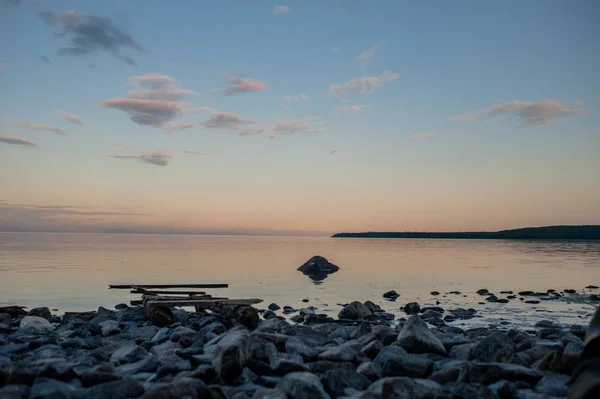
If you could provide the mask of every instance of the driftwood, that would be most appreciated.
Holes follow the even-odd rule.
[[[132,294],[138,294],[161,295],[204,295],[207,293],[203,291],[197,291],[175,290],[148,290],[141,288],[129,291]]]
[[[221,305],[230,305],[234,306],[239,305],[250,305],[264,302],[260,299],[253,298],[251,299],[216,299],[202,299],[196,300],[192,299],[184,300],[149,300],[145,303],[147,307],[162,306],[198,306],[207,309],[215,308]]]
[[[146,285],[142,284],[130,284],[120,285],[109,285],[109,289],[140,289],[153,288],[228,288],[228,284],[150,284]]]
[[[4,307],[0,307],[0,313],[6,313],[12,316],[13,317],[20,315],[26,315],[27,313],[28,312],[24,309],[27,307],[19,306],[8,306]]]

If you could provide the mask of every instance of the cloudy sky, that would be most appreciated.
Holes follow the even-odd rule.
[[[170,2],[159,0],[50,1],[0,0],[0,230],[133,231],[276,234],[376,230],[484,230],[557,224],[600,224],[600,26],[600,3],[590,0],[509,0],[500,2],[377,0],[284,1],[252,0]]]

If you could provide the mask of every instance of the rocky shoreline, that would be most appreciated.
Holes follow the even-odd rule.
[[[518,329],[491,322],[488,327],[458,328],[454,322],[477,317],[477,310],[461,308],[446,310],[438,306],[421,307],[416,301],[401,306],[405,316],[398,319],[371,301],[345,304],[335,319],[313,307],[299,309],[271,304],[263,310],[246,309],[244,313],[257,316],[241,319],[231,316],[240,312],[199,313],[176,309],[167,327],[140,308],[119,304],[114,311],[100,307],[97,311],[53,315],[46,307],[0,314],[0,398],[311,398],[516,398],[567,398],[567,383],[583,349],[584,327],[577,325],[562,325],[550,320],[542,320],[532,329]],[[500,299],[484,290],[479,291],[491,303]],[[390,292],[383,294],[389,301],[398,298],[397,294]],[[520,292],[523,297],[536,297],[536,292]],[[552,292],[538,295],[551,297]]]

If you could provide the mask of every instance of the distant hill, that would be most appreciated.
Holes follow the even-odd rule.
[[[522,239],[526,240],[535,239],[580,240],[600,240],[600,225],[584,225],[580,226],[557,226],[535,227],[505,230],[494,232],[372,232],[350,233],[338,233],[333,235],[334,238],[418,238],[441,239]]]

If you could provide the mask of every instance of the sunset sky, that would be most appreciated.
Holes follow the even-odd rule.
[[[600,224],[600,23],[600,2],[592,0],[420,1],[382,0],[277,0],[186,1],[140,0],[66,1],[0,0],[0,231],[109,231],[266,234],[328,234],[339,231],[392,230],[428,231],[483,230],[561,224]]]

